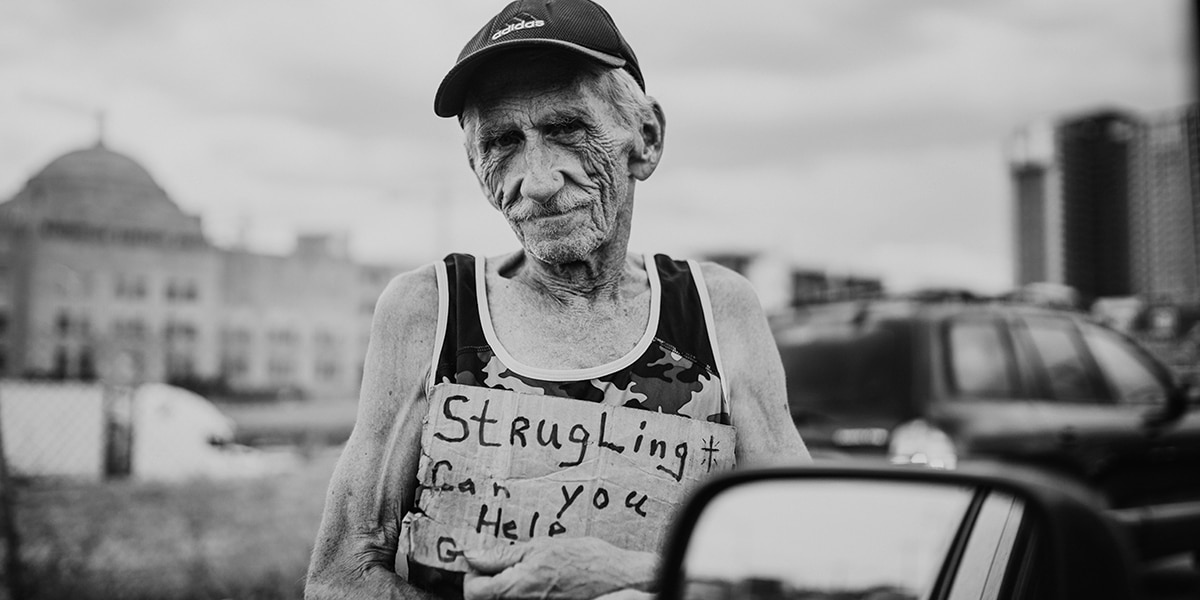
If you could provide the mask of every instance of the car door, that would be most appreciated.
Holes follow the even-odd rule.
[[[1039,418],[1038,429],[1049,434],[1050,438],[1037,461],[1044,466],[1074,475],[1103,491],[1111,503],[1122,505],[1132,500],[1139,471],[1152,461],[1152,439],[1143,426],[1143,416],[1147,411],[1146,406],[1119,402],[1096,360],[1092,355],[1075,320],[1064,315],[1040,314],[1022,316],[1013,328],[1025,364],[1029,365],[1035,382],[1033,399]]]
[[[1137,505],[1200,498],[1200,418],[1195,413],[1157,424],[1144,421],[1139,426],[1148,443],[1147,454],[1125,469],[1112,471],[1113,487],[1123,490],[1115,500],[1120,505]],[[1126,406],[1139,413],[1142,418],[1163,413],[1173,388],[1172,377],[1168,369],[1129,339],[1109,329],[1089,323],[1081,323],[1085,342],[1119,405]]]
[[[935,404],[932,416],[934,423],[951,435],[964,458],[989,458],[1027,462],[1031,454],[1036,455],[1043,444],[1036,439],[1039,434],[1034,427],[1038,419],[1035,406],[1029,399],[1028,384],[1015,360],[1014,344],[1002,315],[990,312],[956,314],[943,322],[940,332],[940,356],[934,356],[933,364],[940,365],[943,378],[934,378],[942,390],[933,394],[946,400]]]

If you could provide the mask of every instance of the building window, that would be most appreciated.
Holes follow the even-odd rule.
[[[337,363],[329,360],[319,360],[316,365],[316,374],[318,379],[325,382],[337,381],[339,371]]]
[[[147,282],[144,276],[131,275],[122,273],[118,273],[116,283],[116,295],[118,298],[133,299],[142,299],[146,297],[147,293]]]
[[[166,290],[166,296],[168,301],[173,302],[195,302],[198,298],[198,284],[193,280],[169,280]]]
[[[170,322],[166,325],[165,334],[169,340],[186,343],[194,341],[198,335],[196,327],[192,324],[184,322]]]
[[[113,322],[113,329],[116,336],[120,338],[133,339],[141,339],[145,337],[146,333],[146,326],[140,319],[120,319]]]
[[[52,378],[57,379],[64,379],[68,376],[69,370],[69,354],[65,347],[60,346],[55,349],[54,364],[51,374]]]
[[[315,343],[318,348],[324,350],[334,350],[338,344],[337,336],[327,331],[319,331],[315,333],[314,338]]]
[[[0,336],[4,336],[7,332],[8,326],[8,314],[4,311],[0,310]]]
[[[231,352],[235,349],[240,353],[246,353],[251,344],[251,332],[244,329],[225,329],[220,332],[222,345]]]
[[[84,347],[81,351],[79,359],[79,375],[81,379],[89,381],[95,380],[97,375],[93,353],[90,347]]]
[[[194,359],[189,353],[172,353],[167,355],[167,375],[169,380],[177,380],[190,378],[195,374]]]
[[[55,322],[55,328],[60,337],[66,337],[70,332],[71,320],[69,314],[64,310],[60,310],[57,315]]]
[[[242,356],[227,357],[223,360],[222,369],[223,373],[227,378],[236,379],[244,378],[249,372],[249,366],[246,357]]]
[[[289,380],[293,373],[293,365],[291,361],[285,358],[277,357],[272,357],[268,363],[268,374],[271,380],[276,383],[285,383]]]
[[[281,329],[277,329],[269,332],[268,337],[269,342],[275,345],[284,346],[294,346],[299,336],[296,333],[289,330]]]

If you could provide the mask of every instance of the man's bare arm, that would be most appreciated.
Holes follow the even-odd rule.
[[[430,597],[393,573],[400,523],[405,511],[412,506],[419,457],[422,420],[428,407],[425,386],[432,355],[437,316],[436,276],[431,266],[399,276],[391,282],[377,303],[366,359],[355,427],[335,469],[326,498],[326,504],[309,569],[305,593],[306,599],[335,598],[413,598]]]
[[[702,263],[701,268],[712,302],[718,345],[730,391],[731,417],[737,431],[736,456],[740,467],[808,462],[811,457],[791,419],[787,401],[784,373],[779,353],[757,296],[749,282],[731,270],[712,263]]]

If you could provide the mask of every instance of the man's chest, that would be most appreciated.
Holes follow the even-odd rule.
[[[490,297],[492,324],[498,340],[507,352],[522,363],[546,369],[576,369],[594,367],[619,359],[634,349],[647,332],[650,311],[645,302],[593,311],[576,309],[562,310],[542,303],[525,301],[498,292]]]

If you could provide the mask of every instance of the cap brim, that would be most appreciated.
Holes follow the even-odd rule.
[[[434,103],[435,114],[441,117],[454,117],[462,112],[464,99],[470,79],[481,62],[497,53],[521,47],[544,46],[553,46],[577,52],[603,64],[616,68],[624,67],[627,63],[624,58],[604,53],[573,43],[557,40],[537,38],[525,38],[506,41],[493,44],[479,50],[461,59],[447,74],[442,81],[435,96]]]

